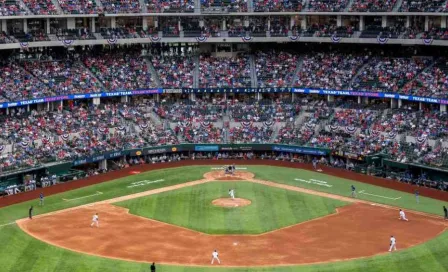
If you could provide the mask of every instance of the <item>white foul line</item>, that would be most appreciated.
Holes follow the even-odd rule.
[[[8,223],[0,225],[0,227],[2,227],[14,224],[17,222],[11,222],[9,223]]]
[[[76,198],[70,199],[62,199],[65,201],[71,201],[85,198],[99,195],[104,194],[101,192],[97,191],[97,193],[95,194],[84,196]]]
[[[393,200],[397,200],[402,198],[400,197],[394,198],[383,196],[373,194],[367,193],[366,194],[364,190],[358,192],[361,194],[363,194],[377,197]]]

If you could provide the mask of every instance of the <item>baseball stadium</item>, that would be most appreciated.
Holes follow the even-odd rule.
[[[95,271],[184,272],[338,272],[448,272],[448,1],[367,0],[0,0],[0,261],[0,272],[91,272]]]

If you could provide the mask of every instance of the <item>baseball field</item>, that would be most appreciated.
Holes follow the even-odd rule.
[[[438,199],[427,197],[428,193],[422,189],[418,204],[410,188],[392,181],[368,179],[368,177],[341,171],[337,174],[326,168],[321,172],[312,171],[299,165],[295,168],[266,165],[237,165],[236,175],[225,175],[216,162],[195,162],[202,165],[179,166],[180,164],[146,165],[109,173],[79,181],[58,185],[48,191],[44,205],[40,207],[38,198],[0,208],[0,271],[149,271],[149,263],[156,262],[158,271],[282,271],[448,271],[448,222],[442,219],[442,206],[448,204],[446,193],[434,192]],[[390,235],[396,236],[398,251],[388,252]],[[218,249],[221,264],[210,264],[213,249]],[[400,221],[398,213],[400,208],[405,210],[409,221]],[[99,227],[91,227],[91,219],[96,212],[99,217]],[[31,220],[27,219],[28,209],[33,204],[35,217]],[[350,185],[356,186],[357,198],[351,198]],[[236,199],[232,200],[228,194],[233,188]],[[391,185],[389,189],[376,184]],[[89,183],[93,185],[72,189]],[[168,166],[177,166],[172,168],[157,169]]]

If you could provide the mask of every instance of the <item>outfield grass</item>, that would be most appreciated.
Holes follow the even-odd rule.
[[[211,234],[258,234],[321,217],[335,212],[336,208],[349,204],[342,201],[291,191],[247,182],[212,182],[139,198],[133,199],[114,204],[128,209],[133,214]],[[211,204],[214,199],[229,197],[227,193],[230,188],[235,189],[236,197],[248,199],[252,201],[251,205],[237,208],[228,208],[218,207]]]
[[[112,260],[76,253],[48,245],[25,234],[15,225],[0,227],[0,271],[52,271],[56,272],[65,271],[87,272],[92,271],[149,271],[149,265],[130,262]],[[239,269],[225,268],[210,268],[167,266],[160,266],[158,271],[177,272],[203,272],[207,271],[228,272],[252,272],[256,271],[275,272],[303,271],[308,272],[353,271],[366,272],[417,272],[421,271],[436,272],[443,272],[448,271],[448,231],[425,244],[391,254],[357,260],[309,266],[265,268],[243,268]],[[37,213],[43,213],[138,192],[176,184],[201,178],[204,173],[210,171],[210,166],[193,166],[184,168],[159,170],[132,176],[60,194],[46,198],[46,206],[37,208],[38,200],[14,205],[0,209],[0,225],[25,217],[29,206],[34,203]],[[402,197],[398,200],[393,200],[365,195],[358,196],[362,199],[440,215],[443,202],[423,197],[420,204],[416,204],[414,195],[387,189],[304,170],[262,166],[249,166],[248,171],[254,172],[258,178],[346,196],[350,195],[350,185],[354,184],[358,190],[365,190],[370,193],[393,198]],[[326,181],[333,186],[329,188],[323,186],[296,181],[295,178],[307,179],[312,178]],[[127,188],[132,182],[146,180],[164,179],[165,181],[139,187]],[[99,190],[104,194],[69,202],[63,201],[62,197],[68,199],[94,194]]]

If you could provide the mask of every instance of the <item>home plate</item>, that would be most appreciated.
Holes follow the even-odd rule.
[[[375,206],[377,205],[373,203],[370,205]]]
[[[234,246],[238,245],[238,242],[234,242],[233,244]]]

